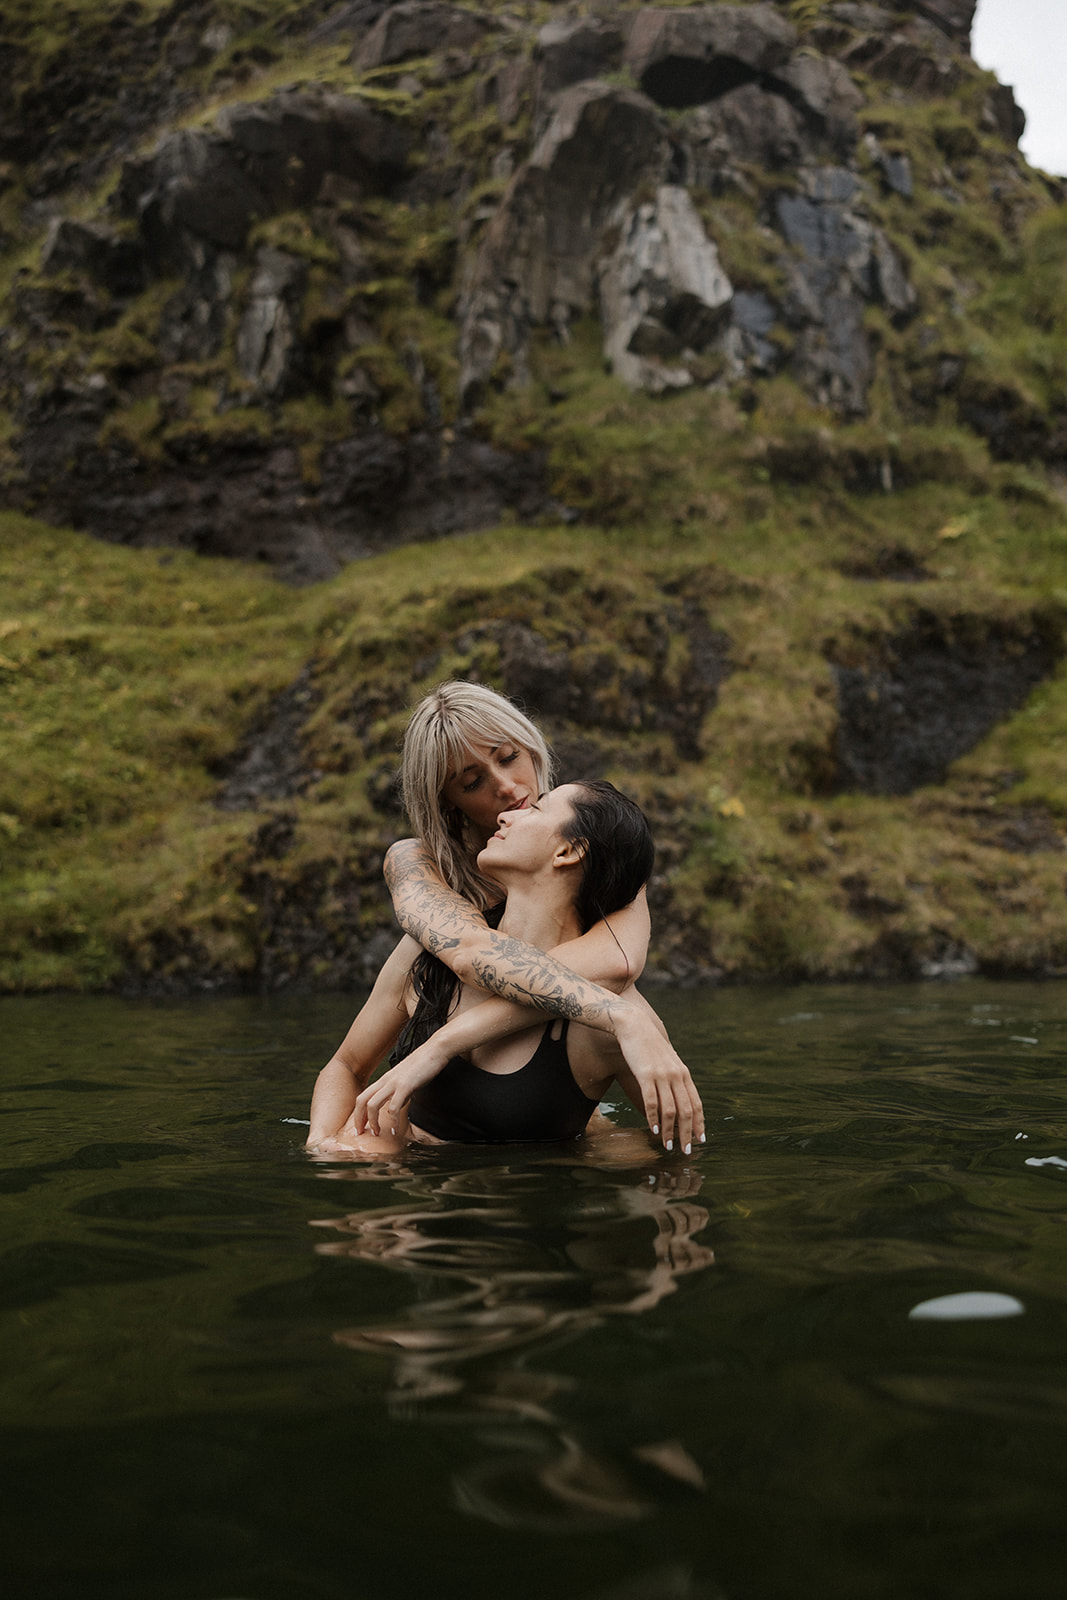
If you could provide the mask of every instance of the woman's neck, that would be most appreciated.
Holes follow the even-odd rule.
[[[508,886],[506,905],[498,928],[499,932],[545,950],[580,936],[581,930],[569,892],[547,893],[543,881],[532,885],[515,884]]]

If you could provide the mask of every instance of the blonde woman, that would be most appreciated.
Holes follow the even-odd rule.
[[[551,759],[540,731],[511,702],[480,684],[445,683],[416,708],[405,737],[401,776],[405,806],[419,836],[391,846],[384,871],[404,934],[337,1053],[319,1075],[312,1106],[309,1148],[317,1148],[346,1124],[382,1057],[393,1047],[407,1019],[412,993],[411,971],[423,950],[445,963],[460,985],[492,997],[464,1012],[462,1032],[427,1038],[405,1061],[408,1077],[440,1071],[450,1057],[519,1033],[545,1014],[567,1019],[606,1037],[618,1051],[618,1077],[666,1149],[704,1141],[703,1113],[692,1078],[668,1040],[661,1022],[633,986],[644,965],[650,926],[644,892],[564,945],[547,950],[490,926],[487,919],[501,903],[502,887],[479,868],[479,856],[495,833],[502,813],[522,812],[550,788]]]

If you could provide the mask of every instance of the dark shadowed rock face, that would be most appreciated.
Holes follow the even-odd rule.
[[[380,429],[369,429],[324,451],[319,484],[306,484],[296,446],[266,445],[256,433],[221,441],[191,432],[183,442],[172,441],[169,466],[147,470],[133,455],[95,446],[101,415],[88,395],[33,431],[34,451],[27,464],[43,478],[56,459],[68,461],[68,471],[52,478],[49,499],[39,508],[47,517],[85,529],[110,541],[138,546],[172,545],[201,553],[269,563],[285,580],[302,585],[334,576],[343,563],[404,543],[492,525],[509,512],[525,520],[549,509],[543,453],[512,457],[463,432],[444,450],[438,435],[422,432],[396,438]]]
[[[676,109],[705,103],[786,64],[796,40],[796,32],[772,5],[759,4],[742,7],[718,5],[689,9],[650,9],[639,12],[631,28],[624,60],[645,93],[659,105]]]
[[[698,605],[669,606],[660,618],[649,618],[650,636],[643,654],[626,665],[607,653],[578,644],[553,646],[535,631],[523,626],[487,624],[488,633],[499,640],[501,676],[505,692],[544,719],[554,744],[561,747],[570,776],[584,776],[597,776],[592,767],[610,763],[611,738],[639,730],[669,733],[682,759],[699,759],[703,752],[702,733],[703,720],[716,703],[719,686],[731,672],[730,641],[724,633],[711,627]],[[688,640],[688,661],[677,682],[668,672],[667,658],[671,633]]]
[[[300,743],[300,731],[313,709],[316,699],[310,680],[310,670],[305,669],[295,683],[278,696],[262,721],[250,731],[246,745],[222,765],[218,773],[224,780],[217,802],[221,809],[231,811],[254,809],[266,802],[289,798],[302,792],[315,775],[306,769]],[[292,833],[291,820],[287,835]]]
[[[116,199],[121,213],[135,219],[155,268],[160,271],[187,269],[190,252],[189,237],[228,251],[241,249],[252,220],[315,201],[328,174],[348,179],[374,192],[386,192],[404,176],[413,146],[409,131],[354,99],[340,95],[288,93],[269,100],[227,108],[219,115],[214,133],[193,129],[166,133],[150,156],[125,163]]]
[[[1033,688],[1052,672],[1063,653],[1063,621],[1032,618],[990,629],[973,618],[961,618],[952,632],[942,620],[927,616],[907,632],[885,640],[864,664],[834,663],[839,715],[836,749],[839,788],[874,794],[907,794],[925,784],[941,782],[951,762],[972,749],[995,724],[1019,707]]]
[[[42,268],[49,273],[67,271],[85,273],[115,295],[125,297],[136,295],[145,287],[147,277],[143,251],[138,241],[119,237],[111,229],[66,218],[57,218],[50,227],[42,254]]]

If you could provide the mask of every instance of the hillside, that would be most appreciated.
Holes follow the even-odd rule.
[[[382,851],[404,829],[391,782],[407,707],[444,676],[479,676],[541,714],[568,776],[607,774],[647,806],[658,840],[653,971],[680,980],[1066,971],[1067,620],[1067,218],[1062,184],[1026,167],[1013,96],[969,58],[970,0],[772,5],[189,3],[28,0],[5,8],[0,96],[0,471],[0,982],[5,988],[344,985],[365,980],[389,945],[390,913],[379,883]]]

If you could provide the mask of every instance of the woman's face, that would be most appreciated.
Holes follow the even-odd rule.
[[[449,775],[441,792],[444,805],[457,807],[486,838],[492,834],[503,811],[520,811],[537,798],[538,784],[533,760],[526,749],[514,743],[505,742],[495,746],[474,745],[467,751],[462,768]]]
[[[572,820],[576,785],[565,784],[545,793],[522,808],[505,811],[499,816],[497,828],[478,857],[480,869],[491,878],[498,869],[508,872],[537,872],[551,862],[558,847],[565,842],[562,829]]]

